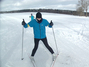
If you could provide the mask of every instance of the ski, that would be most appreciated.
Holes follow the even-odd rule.
[[[54,65],[58,56],[58,53],[55,60],[52,60],[50,67],[54,67]]]
[[[33,62],[29,56],[28,54],[28,56],[30,59],[31,63],[32,63],[33,67],[37,67],[37,65],[35,61],[35,59]]]
[[[30,59],[33,66],[33,67],[37,67],[36,62],[31,60],[32,59]]]

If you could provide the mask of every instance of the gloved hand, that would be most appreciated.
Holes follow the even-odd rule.
[[[50,25],[53,26],[54,25],[51,19]]]
[[[24,26],[26,24],[23,18],[22,25]]]

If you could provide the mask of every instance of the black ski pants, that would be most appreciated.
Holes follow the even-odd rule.
[[[34,56],[38,48],[39,42],[41,40],[49,51],[50,51],[52,55],[54,52],[50,46],[48,45],[47,38],[42,39],[38,39],[34,38],[34,42],[35,44],[33,49],[32,52],[31,56]]]

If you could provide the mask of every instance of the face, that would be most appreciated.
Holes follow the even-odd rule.
[[[36,19],[40,21],[41,19],[42,18],[38,18]]]

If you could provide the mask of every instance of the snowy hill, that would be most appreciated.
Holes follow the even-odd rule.
[[[41,13],[43,14],[43,18],[47,19],[50,22],[52,20],[54,24],[54,30],[58,47],[59,53],[59,55],[54,66],[55,67],[89,67],[89,17],[83,17],[68,15],[63,14],[45,13]],[[24,60],[21,60],[22,54],[21,55],[22,49],[22,26],[21,24],[23,17],[27,23],[31,20],[30,19],[29,17],[31,13],[14,13],[12,14],[1,14],[0,21],[0,55],[0,67],[32,67],[32,65],[28,56],[28,54],[30,55],[32,50],[34,46],[34,44],[33,29],[29,27],[30,28],[24,29],[24,37],[23,50],[23,54]],[[38,67],[50,67],[51,62],[52,58],[51,54],[50,53],[45,47],[41,41],[40,41],[38,50],[37,51],[35,55],[35,59],[37,63]],[[55,53],[57,52],[54,40],[53,33],[51,28],[47,27],[46,30],[48,42],[55,52]],[[33,13],[34,17],[36,13]]]

